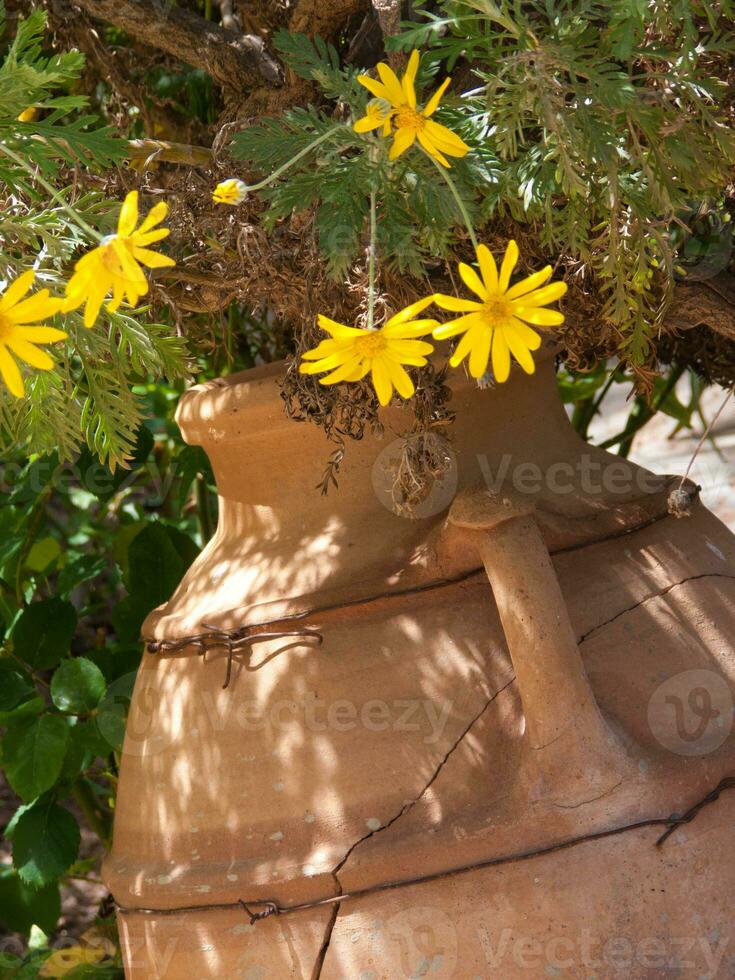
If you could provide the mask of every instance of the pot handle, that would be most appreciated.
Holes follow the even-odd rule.
[[[573,739],[563,741],[569,751],[574,744],[576,754],[583,748],[588,764],[610,755],[611,733],[600,712],[586,674],[557,575],[528,498],[504,492],[497,496],[485,490],[464,491],[456,497],[448,515],[451,524],[469,533],[482,561],[494,596],[517,679],[526,723],[524,738],[532,749],[543,749],[569,734]]]

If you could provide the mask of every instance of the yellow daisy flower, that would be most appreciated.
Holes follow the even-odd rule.
[[[447,77],[422,110],[418,110],[415,86],[415,80],[419,64],[419,52],[415,49],[410,57],[406,72],[400,80],[386,63],[378,63],[377,68],[380,82],[367,75],[359,75],[357,80],[375,96],[377,101],[370,102],[365,116],[353,124],[356,132],[368,132],[382,127],[382,135],[389,136],[395,127],[395,137],[389,153],[390,159],[395,159],[412,146],[417,139],[425,151],[446,167],[451,167],[445,156],[463,157],[469,150],[467,144],[451,130],[431,119],[439,104],[441,98],[450,82]]]
[[[519,252],[517,244],[510,240],[499,273],[493,255],[485,245],[478,245],[477,256],[481,277],[466,263],[459,263],[459,272],[465,284],[479,297],[479,301],[439,294],[434,297],[437,304],[444,309],[464,314],[458,318],[438,327],[432,332],[435,339],[445,339],[464,334],[450,360],[451,366],[456,367],[469,355],[469,370],[472,377],[479,378],[486,372],[490,357],[495,380],[501,384],[510,376],[511,354],[527,374],[533,374],[535,365],[531,352],[541,347],[541,336],[527,324],[543,327],[559,326],[564,322],[563,313],[542,308],[561,298],[568,290],[565,282],[547,283],[553,271],[550,265],[509,287],[511,275],[517,263]]]
[[[427,363],[426,355],[432,354],[433,346],[416,338],[429,334],[438,323],[432,319],[414,319],[434,301],[431,296],[407,307],[393,316],[379,329],[372,330],[349,327],[319,314],[318,324],[331,338],[323,340],[317,347],[303,354],[304,363],[299,366],[302,374],[314,374],[328,371],[327,376],[319,379],[321,384],[328,385],[344,382],[357,382],[369,373],[381,406],[389,405],[395,389],[402,398],[411,398],[416,388],[402,365],[423,366]]]
[[[219,183],[216,187],[212,195],[214,203],[232,205],[238,205],[244,202],[247,197],[247,186],[244,181],[235,178],[231,178]]]
[[[142,267],[157,268],[174,266],[176,261],[146,247],[168,236],[169,228],[154,228],[168,215],[168,205],[161,201],[153,207],[137,229],[138,214],[138,191],[132,191],[127,194],[119,216],[117,233],[106,237],[99,246],[87,253],[76,263],[74,272],[66,287],[66,303],[64,309],[69,312],[85,303],[84,323],[87,328],[93,326],[105,298],[112,292],[107,308],[112,312],[117,311],[124,297],[132,307],[148,292],[148,283]]]
[[[38,325],[38,322],[54,315],[63,307],[63,301],[51,298],[48,289],[43,289],[24,299],[35,279],[35,272],[29,269],[16,279],[0,296],[0,375],[14,397],[23,397],[25,390],[23,379],[13,354],[22,361],[41,370],[51,370],[55,364],[50,356],[36,345],[56,342],[67,337],[65,332],[56,328]]]

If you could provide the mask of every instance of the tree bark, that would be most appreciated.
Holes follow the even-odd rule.
[[[74,0],[78,5],[91,15],[113,24],[140,41],[162,50],[192,66],[204,70],[225,88],[241,91],[266,81],[272,85],[280,85],[282,81],[281,68],[268,52],[262,39],[254,35],[241,35],[223,28],[173,4],[170,0],[147,2],[143,0]]]

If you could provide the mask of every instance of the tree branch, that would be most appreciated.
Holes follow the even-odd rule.
[[[241,35],[223,28],[173,4],[171,0],[74,0],[78,5],[91,15],[106,21],[124,30],[139,41],[164,51],[186,63],[207,72],[223,87],[239,91],[264,81],[279,86],[282,82],[281,68],[268,52],[262,39],[255,35]]]

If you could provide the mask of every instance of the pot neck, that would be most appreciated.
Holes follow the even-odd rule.
[[[205,621],[228,627],[248,621],[261,623],[282,617],[451,579],[480,566],[477,554],[449,535],[445,516],[458,491],[479,486],[502,488],[504,481],[523,479],[523,490],[542,499],[550,495],[544,476],[556,463],[568,466],[582,456],[611,458],[587,446],[572,429],[558,395],[552,355],[547,354],[532,377],[515,370],[505,385],[482,390],[455,371],[450,406],[457,416],[446,437],[437,436],[440,475],[428,496],[419,500],[412,516],[399,516],[392,507],[391,488],[400,465],[401,434],[411,427],[409,411],[394,406],[381,413],[385,434],[348,442],[335,486],[325,496],[317,489],[334,446],[317,426],[287,419],[277,385],[284,366],[274,365],[190,390],[182,399],[177,417],[186,442],[203,446],[212,463],[220,497],[220,516],[216,533],[166,608],[155,613],[145,628],[148,635],[183,635]],[[580,486],[579,474],[567,473],[568,486],[551,501],[575,517],[605,506],[599,495],[593,499]],[[641,494],[631,481],[630,498]]]

